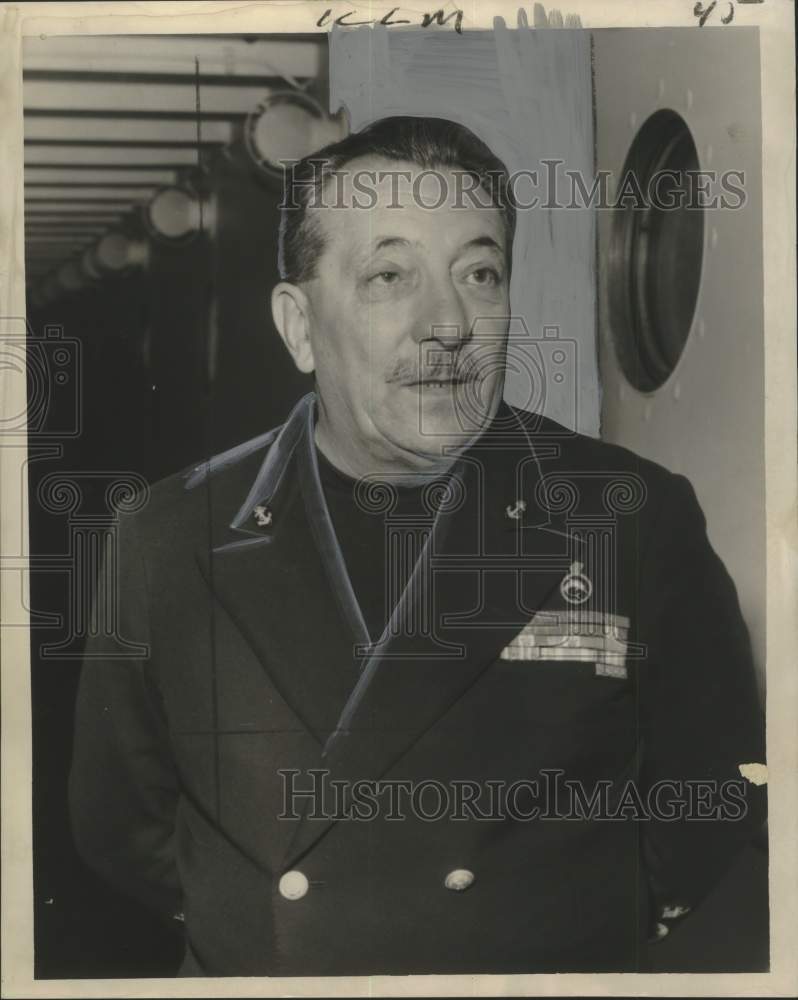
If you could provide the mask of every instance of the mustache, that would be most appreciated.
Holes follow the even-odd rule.
[[[443,381],[466,382],[476,381],[480,376],[476,355],[454,355],[449,362],[439,362],[427,365],[419,364],[418,359],[397,359],[385,373],[385,382],[409,385],[425,381]]]

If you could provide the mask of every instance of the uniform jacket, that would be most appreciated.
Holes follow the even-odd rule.
[[[417,527],[421,558],[382,640],[371,647],[325,505],[313,441],[315,398],[302,399],[283,426],[154,487],[142,509],[119,520],[119,632],[136,655],[113,655],[106,636],[90,640],[80,682],[70,794],[75,841],[85,860],[110,881],[165,913],[185,915],[185,975],[310,975],[643,970],[653,906],[678,915],[696,906],[764,819],[764,790],[741,780],[740,763],[764,761],[764,736],[747,635],[732,581],[707,540],[704,518],[688,480],[622,449],[568,431],[552,421],[502,405],[490,428],[457,462],[448,490],[430,488],[430,519]],[[286,811],[286,789],[306,790],[323,781],[437,782],[439,787],[517,788],[512,815],[437,814],[438,792],[428,786],[421,815],[344,816],[307,795]],[[612,819],[582,813],[553,798],[552,784],[565,779],[616,796],[665,788],[663,803],[695,792],[703,818],[640,817],[635,806]],[[363,495],[390,529],[390,492],[375,486]]]

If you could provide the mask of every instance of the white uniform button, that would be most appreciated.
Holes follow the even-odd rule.
[[[309,883],[307,878],[301,871],[293,870],[284,874],[280,879],[278,885],[279,892],[286,900],[295,900],[300,899],[305,896],[309,888]]]
[[[468,889],[473,883],[475,879],[474,873],[466,869],[457,869],[450,872],[446,877],[444,883],[445,887],[450,890],[459,892]]]

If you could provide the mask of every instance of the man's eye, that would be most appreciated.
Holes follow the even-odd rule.
[[[387,285],[394,284],[398,281],[400,276],[398,272],[389,270],[383,270],[375,274],[369,279],[371,283],[375,283],[383,285]]]
[[[501,282],[501,277],[497,270],[491,267],[481,267],[473,270],[465,277],[468,283],[482,286],[485,285],[497,285]]]

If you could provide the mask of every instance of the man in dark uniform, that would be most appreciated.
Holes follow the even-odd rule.
[[[643,970],[648,942],[699,904],[764,818],[764,790],[745,780],[739,765],[764,762],[764,736],[748,642],[733,583],[707,540],[704,518],[688,481],[642,458],[503,403],[514,212],[504,167],[472,133],[450,122],[403,118],[382,121],[316,155],[325,164],[300,163],[280,234],[282,277],[271,299],[277,327],[300,370],[316,373],[316,392],[301,400],[282,426],[157,485],[137,514],[120,519],[120,634],[143,645],[138,658],[111,656],[108,636],[90,641],[81,681],[70,792],[75,839],[86,861],[124,890],[185,921],[184,975],[309,975]]]

